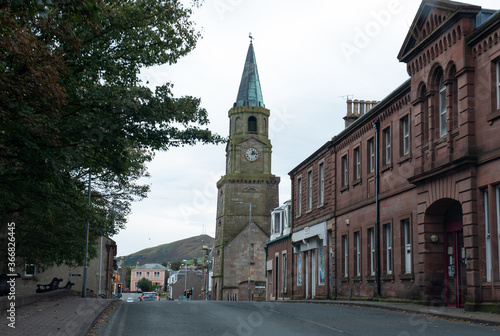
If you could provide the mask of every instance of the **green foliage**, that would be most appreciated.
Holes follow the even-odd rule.
[[[144,292],[148,292],[153,290],[153,283],[149,280],[145,278],[143,278],[137,282],[137,287]]]
[[[39,269],[62,263],[82,265],[86,222],[90,222],[90,255],[95,257],[97,237],[101,235],[111,236],[124,228],[131,202],[145,198],[150,187],[137,182],[147,174],[145,164],[153,158],[155,150],[166,150],[172,146],[192,145],[196,143],[218,143],[225,140],[204,127],[208,122],[207,111],[201,107],[201,99],[189,96],[177,98],[172,95],[172,83],[166,83],[153,91],[141,83],[137,76],[141,68],[163,64],[172,64],[192,50],[200,36],[190,18],[193,11],[176,0],[51,0],[12,0],[0,2],[0,233],[8,221],[16,222],[17,257],[35,260]],[[91,203],[89,207],[87,186],[89,173],[92,177]]]

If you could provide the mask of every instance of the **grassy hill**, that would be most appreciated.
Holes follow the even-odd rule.
[[[205,245],[211,247],[215,239],[207,235],[200,235],[197,236],[145,249],[124,257],[124,263],[128,266],[135,266],[138,261],[140,264],[182,261],[183,259],[190,260],[194,258],[202,259],[204,252],[202,248]]]

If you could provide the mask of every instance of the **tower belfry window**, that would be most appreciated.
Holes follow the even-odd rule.
[[[257,131],[257,119],[255,117],[251,116],[248,120],[248,132],[256,133]]]

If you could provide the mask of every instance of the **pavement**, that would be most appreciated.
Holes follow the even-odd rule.
[[[9,327],[12,322],[9,318],[11,314],[4,310],[0,312],[0,335],[15,335],[74,336],[88,336],[94,324],[103,313],[115,300],[104,299],[97,297],[80,298],[76,291],[67,291],[64,295],[50,296],[40,301],[27,304],[16,308],[14,316],[15,328]],[[305,304],[330,304],[356,306],[383,309],[427,316],[431,318],[435,317],[471,323],[500,326],[500,314],[477,312],[470,312],[460,308],[438,307],[423,306],[410,303],[394,302],[362,301],[314,300],[301,300],[296,302],[301,302]]]
[[[34,302],[20,306],[16,305],[14,315],[7,311],[4,307],[0,314],[1,321],[0,326],[0,335],[20,335],[25,336],[29,335],[60,336],[87,336],[100,315],[114,300],[103,299],[94,295],[84,298],[75,291],[66,291],[64,295],[60,295],[62,290],[57,290],[59,295],[47,296],[40,296],[40,301]],[[15,298],[19,303],[23,298]],[[3,297],[0,299],[5,299],[8,297]]]

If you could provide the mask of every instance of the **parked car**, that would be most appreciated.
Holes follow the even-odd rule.
[[[155,292],[143,292],[139,300],[142,301],[159,301],[159,295]]]
[[[132,297],[128,297],[127,300],[127,302],[133,302],[133,298]]]

